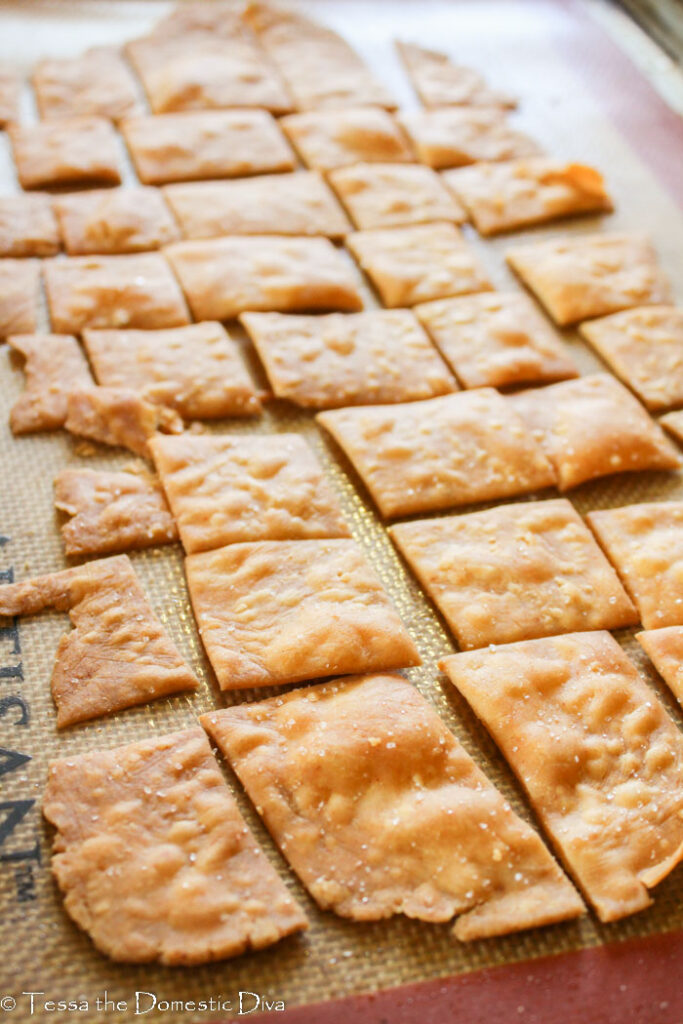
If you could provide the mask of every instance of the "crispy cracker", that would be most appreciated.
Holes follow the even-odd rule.
[[[285,684],[332,675],[397,668],[421,663],[419,654],[375,573],[366,562],[359,547],[350,539],[271,541],[234,545],[187,556],[186,569],[189,591],[201,638],[222,690]]]
[[[595,374],[541,388],[524,391],[508,398],[534,433],[556,470],[559,490],[568,490],[588,480],[616,473],[646,470],[671,470],[680,467],[681,461],[674,448],[657,425],[627,389],[609,374]]]
[[[0,68],[0,128],[5,128],[10,122],[19,122],[22,85],[22,80],[17,73],[9,68]]]
[[[35,193],[0,197],[0,257],[33,257],[50,256],[56,254],[60,247],[60,237],[50,198],[46,195]]]
[[[43,806],[45,817],[57,828],[51,868],[64,895],[65,909],[102,952],[118,962],[143,963],[154,961],[173,966],[200,964],[271,945],[286,935],[306,928],[306,919],[252,836],[219,770],[204,733],[198,727],[108,750],[96,750],[51,763]]]
[[[53,334],[26,334],[9,336],[8,342],[12,349],[21,354],[25,358],[24,369],[26,380],[26,389],[10,410],[10,424],[13,434],[17,435],[61,428],[66,421],[68,396],[74,388],[87,387],[93,383],[87,360],[77,341],[73,336]]]
[[[123,388],[138,392],[146,400],[172,408],[186,419],[252,415],[260,412],[261,405],[236,344],[219,322],[206,322],[158,331],[85,330],[84,342],[98,383],[110,388]]]
[[[295,434],[251,435],[191,435],[186,433],[178,437],[157,437],[151,443],[154,459],[178,527],[185,550],[190,554],[237,542],[267,540],[293,540],[350,536],[338,503],[314,454],[304,439]]]
[[[309,408],[332,408],[348,405],[401,402],[429,398],[457,390],[457,385],[410,310],[371,310],[356,314],[332,314],[325,316],[297,316],[272,313],[245,313],[240,317],[266,369],[275,396]]]
[[[399,524],[388,529],[394,541],[453,632],[461,648],[467,649],[581,630],[616,629],[635,624],[638,616],[613,570],[584,523],[567,499],[561,499],[502,506],[478,513]]]
[[[678,441],[683,446],[683,411],[670,413],[660,418],[659,423],[667,429]]]
[[[87,50],[79,56],[59,59],[44,59],[35,65],[32,76],[39,112],[42,118],[89,116],[96,115],[116,121],[125,116],[130,116],[140,112],[143,108],[139,101],[137,83],[128,65],[117,50],[113,47],[99,46]]]
[[[381,164],[357,164],[350,167],[340,168],[330,173],[329,181],[344,204],[357,228],[366,229],[392,227],[440,221],[459,223],[467,220],[467,214],[455,197],[450,194],[434,171],[421,165]]]
[[[489,87],[482,75],[474,69],[453,63],[447,54],[410,43],[396,41],[396,47],[412,85],[425,107],[454,106],[498,106],[509,108],[517,105],[514,97]]]
[[[230,762],[285,856],[319,905],[354,920],[371,921],[397,914],[440,923],[460,914],[453,933],[462,941],[483,938],[579,916],[584,910],[580,899],[536,834],[514,812],[415,688],[398,675],[368,675],[289,692],[284,697],[205,714],[200,720]]]
[[[346,244],[377,290],[383,304],[389,307],[410,306],[417,303],[457,295],[490,290],[492,286],[477,258],[467,245],[459,229],[451,223],[438,222],[401,228],[359,232],[347,236]]]
[[[7,129],[21,186],[25,189],[60,186],[115,185],[121,182],[117,136],[110,122],[104,118],[95,117],[57,118],[56,120],[27,125],[11,124]]]
[[[92,254],[122,254],[156,249],[179,238],[180,232],[158,189],[141,187],[90,191],[55,198],[54,206],[66,250],[71,255]]]
[[[259,236],[235,236],[209,240],[178,242],[165,249],[196,320],[227,320],[246,310],[292,312],[340,310],[353,312],[363,308],[357,273],[342,253],[326,238]]]
[[[683,792],[679,783],[683,769],[683,738],[656,696],[609,633],[599,632],[544,639],[446,658],[441,665],[491,733],[520,780],[541,821],[573,875],[602,921],[614,921],[651,905],[648,890],[669,874],[683,857]]]
[[[317,418],[341,446],[366,486],[384,518],[389,518],[518,495],[551,486],[555,481],[553,469],[529,431],[504,398],[492,389],[479,389],[427,400],[397,405],[341,409],[319,414]]]
[[[469,106],[412,111],[405,111],[398,115],[398,119],[409,139],[420,161],[435,169],[458,167],[485,161],[507,161],[536,156],[542,151],[536,141],[510,124],[504,112],[500,109]]]
[[[351,165],[360,162],[410,162],[414,160],[412,151],[393,116],[384,110],[370,107],[356,107],[351,109],[311,111],[287,116],[280,122],[286,134],[307,167],[326,171]]]
[[[41,262],[36,259],[0,259],[0,339],[13,334],[32,333],[36,331],[38,318],[39,292],[41,277]]]
[[[180,433],[183,427],[182,421],[176,412],[164,406],[147,401],[134,391],[102,387],[72,389],[68,396],[65,428],[72,433],[107,445],[124,447],[144,457],[149,458],[148,441],[160,430],[171,433]]]
[[[658,672],[672,691],[679,703],[683,705],[683,626],[670,626],[662,628],[637,633],[636,638],[650,658]]]

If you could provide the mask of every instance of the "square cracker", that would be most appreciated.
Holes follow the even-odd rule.
[[[530,159],[491,163],[480,163],[467,167],[444,172],[443,179],[470,215],[479,233],[486,236],[578,214],[608,212],[614,209],[601,174],[590,166],[539,157]]]
[[[617,571],[640,613],[640,619],[647,630],[674,625],[683,625],[683,501],[642,503],[618,508],[589,512],[587,518],[601,545]]]
[[[518,495],[551,486],[555,481],[553,469],[528,429],[502,396],[492,389],[478,389],[423,401],[391,406],[367,406],[320,413],[317,418],[341,446],[371,494],[383,517],[389,518]]]
[[[240,317],[265,367],[271,387],[276,396],[309,408],[333,408],[348,405],[401,402],[433,397],[457,390],[456,383],[410,310],[371,310],[356,314],[332,314],[325,316],[298,316],[273,313],[245,313]]]
[[[54,255],[60,250],[60,237],[50,198],[46,195],[35,193],[0,197],[0,257],[37,257]]]
[[[30,125],[10,124],[8,131],[20,183],[23,189],[62,186],[81,186],[97,184],[115,185],[120,183],[118,139],[111,124],[107,119],[96,117],[61,118]]]
[[[447,54],[410,43],[396,41],[396,47],[412,85],[425,107],[456,106],[487,106],[516,107],[516,100],[509,95],[490,88],[481,74],[471,68],[454,64]]]
[[[140,456],[150,458],[148,442],[159,431],[181,433],[184,425],[177,413],[169,408],[149,402],[135,391],[93,386],[72,389],[67,396],[67,415],[64,427],[72,433],[111,446],[127,448]]]
[[[420,664],[419,654],[382,586],[353,539],[320,539],[236,544],[186,557],[186,571],[191,600],[201,638],[222,690],[285,684],[334,675],[397,668]]]
[[[460,915],[453,932],[461,940],[473,940],[577,916],[583,911],[581,901],[536,834],[512,810],[417,690],[399,675],[366,675],[290,692],[281,697],[210,713],[200,719],[239,777],[279,846],[319,906],[355,920],[375,920],[399,913],[435,923]]]
[[[504,112],[497,108],[471,107],[451,107],[427,110],[407,111],[398,115],[399,122],[406,133],[420,161],[435,169],[458,167],[485,161],[506,161],[536,156],[541,152],[539,145],[527,135],[511,126]]]
[[[357,273],[346,257],[326,238],[325,237],[231,236],[215,239],[179,242],[171,245],[165,250],[197,320],[223,320],[231,318],[246,310],[292,312],[340,310],[353,312],[363,308]]]
[[[683,405],[683,310],[664,305],[638,308],[580,324],[579,330],[615,374],[632,389],[648,409],[657,411]]]
[[[19,122],[22,85],[22,80],[16,72],[7,68],[0,68],[0,127],[6,127],[10,122]]]
[[[65,333],[80,333],[86,328],[130,328],[153,329],[189,324],[187,306],[177,282],[164,257],[156,252],[136,255],[92,256],[48,260],[44,265],[46,291],[53,330]]]
[[[505,255],[511,267],[560,326],[642,305],[665,303],[671,300],[669,281],[659,266],[654,248],[649,240],[643,236],[605,233],[551,239],[513,247]]]
[[[41,272],[41,261],[34,259],[0,259],[0,339],[12,334],[33,333],[37,329]]]
[[[577,376],[577,369],[567,349],[530,299],[521,293],[486,292],[474,295],[436,301],[419,305],[414,308],[415,313],[465,388],[500,387],[525,383],[546,383]]]
[[[179,238],[180,232],[158,189],[141,187],[88,191],[56,197],[53,204],[67,252],[72,255],[91,254],[122,254],[156,249]]]
[[[129,66],[114,47],[94,47],[75,57],[39,61],[34,69],[32,77],[39,111],[42,118],[75,117],[86,115],[96,115],[116,121],[120,118],[138,113],[143,109],[138,97],[138,86]]]
[[[306,167],[327,171],[361,162],[410,162],[415,159],[412,151],[393,116],[384,110],[370,107],[360,107],[350,109],[314,111],[290,115],[281,120],[281,125]]]
[[[581,630],[616,629],[637,623],[637,613],[585,523],[566,499],[503,506],[471,514],[401,524],[388,528],[393,540],[448,623],[460,647],[467,649]]]
[[[336,498],[313,452],[303,438],[295,434],[253,435],[185,435],[155,438],[151,445],[155,462],[178,527],[185,550],[190,554],[238,542],[265,540],[293,540],[350,536]]]
[[[10,347],[25,358],[24,369],[26,380],[26,389],[14,404],[10,412],[10,424],[13,434],[18,435],[45,430],[55,430],[64,425],[67,415],[67,401],[69,393],[75,388],[89,386],[93,383],[86,358],[76,338],[68,335],[46,334],[21,334],[11,336],[7,339]]]
[[[252,836],[217,766],[204,732],[197,727],[180,732],[151,738],[112,750],[98,750],[51,762],[43,807],[44,816],[57,828],[51,866],[72,919],[89,934],[98,949],[116,961],[146,963],[153,961],[176,966],[204,963],[270,945],[282,937],[306,927],[306,919]]]
[[[146,184],[158,184],[176,181],[242,176],[277,171],[292,171],[295,166],[294,156],[275,119],[266,110],[227,110],[155,115],[123,120],[121,128],[140,180]]]
[[[491,734],[518,777],[542,823],[601,921],[613,921],[648,907],[652,901],[647,891],[667,875],[683,857],[683,793],[680,782],[683,765],[683,738],[650,687],[640,677],[634,665],[607,631],[510,644],[494,650],[454,655],[440,663]]]
[[[679,703],[683,705],[683,626],[671,626],[637,633],[636,638],[650,658],[658,672],[667,684],[677,699]]]
[[[132,389],[149,401],[173,408],[186,419],[205,419],[258,414],[262,407],[236,344],[219,322],[204,322],[187,326],[156,331],[124,330],[84,330],[84,342],[98,383],[106,387]]]
[[[679,468],[681,461],[674,448],[662,431],[628,390],[609,374],[596,374],[540,388],[519,392],[508,399],[536,436],[556,470],[559,490],[568,490],[588,480],[621,472],[645,470],[670,470]]]
[[[459,229],[451,223],[436,222],[428,224],[381,230],[357,232],[347,236],[346,244],[377,290],[383,304],[389,307],[408,306],[435,299],[474,292],[491,290],[492,286],[477,258],[467,245]]]
[[[358,164],[337,169],[329,174],[329,181],[348,211],[356,227],[360,229],[382,228],[425,223],[432,221],[450,221],[459,224],[468,218],[461,204],[447,190],[436,173],[430,168],[419,165],[377,163],[373,164]]]
[[[342,237],[352,228],[341,207],[320,174],[316,172],[297,171],[292,173],[265,175],[252,178],[223,181],[176,183],[163,187],[164,194],[186,238],[198,239],[241,234],[321,235],[334,238]]]

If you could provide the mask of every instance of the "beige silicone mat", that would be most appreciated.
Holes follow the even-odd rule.
[[[450,929],[400,918],[360,926],[318,911],[284,863],[232,777],[240,805],[265,850],[311,918],[310,932],[260,953],[200,968],[168,969],[115,965],[99,955],[66,916],[49,871],[49,834],[38,809],[49,759],[100,747],[110,747],[193,724],[199,712],[255,696],[254,692],[220,696],[203,653],[188,605],[179,547],[167,547],[131,556],[155,608],[203,681],[196,697],[167,700],[58,734],[48,685],[56,646],[67,617],[53,613],[19,622],[20,653],[10,632],[0,633],[0,746],[29,755],[31,760],[0,776],[0,801],[36,801],[0,847],[0,996],[10,994],[19,1000],[7,1021],[29,1020],[27,991],[41,991],[34,1016],[43,1019],[42,1000],[86,998],[89,1012],[49,1013],[49,1019],[132,1020],[135,991],[153,992],[160,1000],[234,998],[241,989],[264,994],[290,1006],[683,926],[683,869],[657,887],[653,908],[613,926],[600,926],[594,919],[462,946],[450,936]],[[653,236],[665,267],[683,295],[677,254],[683,232],[683,215],[635,151],[606,118],[604,110],[560,45],[566,14],[561,4],[482,0],[371,3],[337,0],[307,6],[347,34],[406,105],[415,103],[389,43],[393,35],[438,47],[447,45],[463,59],[487,71],[494,84],[517,93],[522,100],[518,121],[556,155],[596,163],[607,175],[618,211],[602,223],[589,218],[566,225],[568,233],[641,228]],[[435,662],[454,649],[441,621],[402,566],[356,479],[321,437],[310,416],[274,403],[257,423],[222,422],[214,429],[257,432],[298,430],[309,439],[321,457],[355,535],[379,573],[419,647],[425,664],[408,674],[491,777],[525,816],[529,811],[489,739],[439,673]],[[7,429],[7,409],[22,390],[22,373],[3,346],[0,350],[0,460],[0,570],[21,579],[65,566],[52,503],[52,477],[65,465],[116,467],[131,460],[119,451],[86,458],[64,432],[14,440]],[[122,41],[143,31],[168,5],[154,2],[19,2],[0,3],[0,61],[16,61],[25,71],[40,55],[75,53],[93,43]],[[640,474],[585,486],[569,495],[580,512],[642,500],[683,497],[681,476]],[[507,241],[483,242],[471,236],[497,287],[517,287],[502,260]],[[565,337],[584,373],[599,365],[571,331]],[[3,192],[16,190],[4,141],[0,137],[0,186]],[[128,1002],[126,1011],[96,1012],[93,1002],[106,990],[111,999]],[[164,1021],[214,1020],[216,1015],[166,1011]],[[680,724],[677,706],[650,671],[651,682]],[[649,672],[630,634],[618,637]],[[23,726],[15,695],[25,701],[31,720]],[[5,859],[31,851],[38,842],[41,859]],[[533,234],[557,234],[565,229],[555,226]]]

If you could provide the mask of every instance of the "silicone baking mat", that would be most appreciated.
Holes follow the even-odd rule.
[[[39,812],[48,760],[99,747],[107,748],[193,724],[199,712],[269,693],[264,691],[220,695],[201,648],[188,603],[180,549],[172,545],[131,556],[154,607],[203,681],[197,696],[171,699],[58,733],[48,685],[56,647],[67,617],[52,613],[24,620],[0,632],[0,752],[0,1016],[10,1020],[132,1020],[137,1016],[173,1022],[226,1019],[239,1009],[239,992],[259,995],[261,1009],[280,1001],[291,1007],[466,973],[485,993],[484,979],[501,975],[469,972],[575,950],[599,949],[610,943],[683,929],[683,869],[656,888],[651,910],[604,927],[591,915],[578,922],[465,945],[454,941],[449,928],[401,918],[361,926],[319,911],[287,868],[232,775],[226,773],[244,813],[267,854],[310,917],[310,931],[256,954],[191,970],[117,965],[100,956],[65,914],[49,870],[50,833]],[[579,4],[537,0],[322,1],[302,6],[345,33],[407,107],[416,103],[391,46],[393,36],[444,49],[483,70],[495,85],[518,94],[521,102],[515,120],[555,155],[592,162],[605,172],[618,209],[606,219],[586,218],[514,236],[518,238],[602,230],[644,230],[652,236],[680,297],[683,289],[679,249],[683,226],[680,200],[683,145],[678,119]],[[353,472],[326,443],[309,415],[273,402],[257,423],[222,422],[211,429],[260,433],[294,429],[307,437],[322,460],[354,533],[384,583],[418,645],[424,664],[408,675],[522,815],[534,819],[488,737],[437,670],[437,660],[454,649],[441,620],[402,565]],[[122,451],[89,455],[63,432],[13,440],[6,424],[8,408],[22,390],[22,373],[5,348],[0,350],[0,467],[0,583],[58,569],[65,565],[51,494],[54,474],[67,464],[114,468],[131,461]],[[120,42],[143,32],[169,7],[161,2],[70,0],[48,2],[0,4],[0,60],[27,72],[40,56],[76,54],[92,44]],[[681,475],[641,474],[614,478],[578,488],[569,496],[580,512],[643,500],[683,498]],[[444,1007],[439,1020],[457,1019],[445,1008],[462,1003],[462,1021],[469,1024],[467,986],[452,996],[451,981],[402,997],[399,1002],[342,1004],[335,1019],[428,1020],[425,1007]],[[502,259],[509,240],[483,241],[468,233],[498,288],[517,288]],[[679,708],[646,663],[629,633],[618,635],[680,724]],[[664,972],[649,973],[639,952],[630,959],[606,958],[624,976],[625,994],[637,971],[655,985]],[[618,1019],[680,1024],[680,1013],[654,990],[648,1015]],[[529,1016],[515,996],[515,974],[505,997],[506,1014],[488,1021],[547,1021],[552,1017]],[[571,330],[564,336],[583,373],[600,366]],[[17,190],[6,143],[0,132],[0,191]],[[591,977],[589,953],[544,964],[576,963],[574,978]],[[671,937],[655,960],[660,966],[681,948]],[[296,1009],[292,1020],[322,1020],[319,1006],[308,1014]],[[78,1004],[70,1008],[45,1009],[61,1000]],[[255,996],[244,996],[243,1011],[256,1006]],[[25,117],[35,117],[27,91]],[[206,1001],[208,1009],[192,1009],[192,1001]],[[255,374],[262,372],[245,343]],[[534,978],[534,968],[527,963],[522,976]]]

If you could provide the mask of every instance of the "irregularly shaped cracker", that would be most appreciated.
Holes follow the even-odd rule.
[[[68,613],[74,630],[61,637],[51,680],[52,693],[57,709],[57,725],[61,727],[107,714],[182,690],[197,689],[198,682],[150,606],[127,556],[119,556],[93,562],[23,582],[0,587],[0,616],[32,615],[50,607]]]
[[[180,433],[183,427],[181,418],[172,410],[164,406],[148,402],[135,392],[129,390],[100,387],[79,388],[70,392],[67,402],[67,417],[64,425],[71,433],[109,445],[124,447],[144,457],[149,457],[148,441],[160,430],[171,433]]]
[[[29,125],[10,124],[8,131],[20,184],[25,189],[71,185],[120,184],[119,157],[116,133],[108,119],[96,117],[79,117],[57,119]]]
[[[450,223],[438,222],[401,228],[351,233],[346,240],[347,245],[376,288],[384,305],[391,307],[405,306],[450,296],[490,290],[492,286],[477,258],[467,246],[459,229]]]
[[[660,410],[683,405],[683,311],[671,306],[648,306],[622,312],[594,321],[589,321],[580,325],[580,331],[616,375],[633,390],[649,410]]]
[[[98,190],[57,197],[53,202],[67,252],[71,254],[116,254],[137,252],[156,249],[179,238],[180,232],[158,189],[141,187],[137,188]]]
[[[420,663],[420,656],[375,573],[371,569],[354,541],[346,539],[271,541],[248,544],[236,544],[186,557],[186,569],[190,596],[201,637],[222,690],[284,684],[333,675],[402,667]]]
[[[551,486],[556,481],[553,469],[528,430],[503,397],[492,389],[480,389],[418,402],[396,405],[341,409],[319,414],[317,419],[335,438],[368,488],[383,517],[388,518],[517,495]]]
[[[683,411],[666,414],[658,422],[665,427],[683,446]]]
[[[534,433],[557,471],[559,490],[568,490],[585,481],[614,473],[649,469],[669,470],[678,468],[682,463],[673,446],[629,391],[609,374],[596,374],[540,388],[524,391],[512,396],[509,400]]]
[[[587,527],[566,499],[503,506],[472,514],[405,523],[389,528],[389,532],[418,578],[443,615],[461,647],[467,649],[581,630],[616,629],[637,623],[636,611]]]
[[[109,750],[97,750],[51,763],[43,808],[46,818],[57,827],[51,868],[64,895],[66,911],[90,936],[99,950],[117,961],[141,963],[155,960],[168,965],[200,964],[270,945],[284,936],[306,928],[306,918],[254,840],[218,768],[202,729],[195,728]]]
[[[41,277],[41,262],[36,259],[0,259],[0,339],[12,334],[31,333],[36,332],[38,317],[39,290]]]
[[[637,633],[636,638],[654,664],[657,670],[674,694],[679,702],[683,705],[683,626],[670,626],[662,628]]]
[[[350,165],[360,162],[411,162],[414,157],[411,149],[392,115],[381,109],[369,107],[356,107],[348,109],[315,111],[290,115],[281,120],[282,127],[307,167],[325,171]]]
[[[165,186],[163,191],[180,225],[185,237],[198,239],[241,234],[321,235],[333,238],[341,237],[350,230],[350,224],[333,194],[319,173],[298,171],[290,174],[263,175],[249,179],[225,181],[178,183]]]
[[[680,782],[683,765],[683,738],[650,687],[641,680],[635,667],[608,632],[584,633],[505,646],[500,649],[452,656],[440,663],[485,724],[522,783],[536,811],[565,862],[602,921],[613,921],[651,905],[648,890],[669,874],[683,857],[683,793]]]
[[[18,122],[20,114],[20,104],[22,85],[22,80],[16,72],[8,68],[1,68],[0,73],[0,127],[4,127],[11,122]]]
[[[359,311],[363,306],[357,275],[351,265],[327,238],[262,236],[235,236],[216,239],[174,243],[165,250],[197,320],[223,320],[231,318],[246,310],[292,312],[319,310]]]
[[[330,173],[329,181],[347,209],[356,227],[360,229],[384,228],[439,221],[463,222],[468,218],[462,206],[447,190],[436,173],[430,168],[419,165],[383,164],[358,164],[341,168]]]
[[[396,41],[396,47],[412,85],[424,106],[431,107],[458,105],[516,107],[516,100],[509,95],[490,88],[481,74],[474,69],[453,63],[447,54],[410,43]]]
[[[332,314],[325,316],[296,316],[273,313],[245,313],[240,317],[265,367],[274,395],[304,407],[325,408],[373,403],[400,402],[433,397],[457,390],[457,385],[411,312],[407,310],[372,310],[357,314]]]
[[[70,556],[105,554],[160,545],[178,540],[177,528],[158,479],[144,469],[135,468],[114,472],[84,468],[68,468],[60,472],[55,479],[55,507],[71,517],[61,528],[66,554]]]
[[[277,171],[292,171],[295,166],[294,156],[275,119],[265,110],[228,110],[156,115],[125,120],[121,127],[139,178],[144,184],[157,184],[195,179],[233,177]]]
[[[253,435],[192,435],[187,433],[177,437],[157,437],[151,443],[154,459],[176,521],[185,550],[189,553],[207,550],[236,542],[263,540],[294,540],[350,536],[339,506],[314,454],[302,437],[295,434]]]
[[[247,372],[237,346],[220,323],[205,322],[161,331],[85,330],[84,341],[98,383],[110,388],[123,388],[138,392],[146,400],[172,408],[186,419],[252,415],[260,412],[261,406],[256,390]]]
[[[41,117],[46,118],[94,115],[116,120],[141,112],[142,106],[139,101],[136,81],[128,65],[114,47],[92,47],[77,57],[41,60],[35,67],[32,78]]]
[[[0,197],[0,257],[50,256],[56,254],[60,247],[60,237],[49,196],[38,194],[23,194]]]
[[[490,235],[578,214],[608,212],[613,209],[602,175],[592,167],[543,157],[494,163],[479,163],[472,166],[445,172],[443,176],[446,183],[467,210],[480,234]]]
[[[530,299],[521,293],[489,292],[458,298],[440,300],[416,306],[415,313],[465,388],[551,382],[577,376],[576,367],[568,351]]]
[[[467,106],[403,112],[397,116],[421,162],[436,169],[464,166],[482,161],[506,161],[537,156],[541,151],[539,145],[523,132],[511,126],[504,112],[498,108]]]
[[[671,302],[669,281],[659,266],[654,248],[649,240],[641,235],[606,234],[558,238],[512,247],[506,254],[507,262],[559,325],[564,325],[638,306]]]
[[[26,378],[26,389],[12,407],[10,414],[10,425],[13,433],[17,435],[46,430],[53,430],[63,426],[67,416],[67,399],[73,388],[88,387],[93,383],[87,360],[74,336],[51,334],[24,334],[10,336],[7,343],[25,358],[24,371]]]
[[[359,921],[375,920],[397,914],[434,922],[460,915],[453,932],[461,941],[481,938],[575,917],[584,911],[580,899],[532,829],[516,815],[415,688],[398,675],[368,675],[290,692],[279,698],[205,714],[200,720],[236,771],[279,846],[319,906]]]
[[[607,556],[615,567],[640,613],[640,619],[647,630],[674,625],[683,625],[683,502],[652,502],[590,512],[587,518]]]
[[[155,329],[185,325],[190,322],[187,307],[177,281],[163,256],[156,252],[132,255],[75,257],[50,260],[44,264],[46,289],[53,330],[65,333],[80,333],[86,328],[125,328]]]

